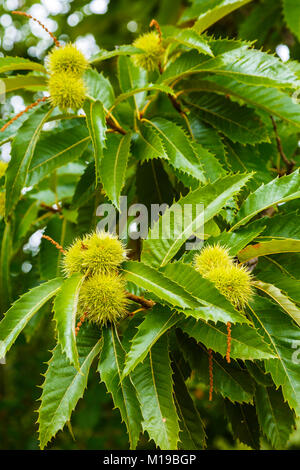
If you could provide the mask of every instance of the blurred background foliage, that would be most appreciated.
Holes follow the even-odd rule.
[[[88,58],[102,49],[112,49],[121,44],[130,44],[138,34],[148,30],[151,19],[155,18],[162,24],[176,23],[189,2],[180,0],[93,0],[89,2],[80,0],[0,0],[0,55],[27,57],[41,62],[53,44],[50,38],[38,25],[19,16],[13,16],[11,12],[17,9],[25,11],[38,18],[63,42],[74,42]],[[39,390],[35,384],[43,382],[41,375],[46,369],[45,363],[50,357],[49,351],[54,347],[52,326],[46,320],[49,312],[40,312],[46,318],[40,323],[36,320],[39,330],[44,333],[36,335],[35,325],[31,324],[25,333],[19,338],[16,346],[10,353],[7,363],[0,366],[0,449],[38,449],[36,426],[33,417],[38,405]],[[99,383],[99,377],[93,369],[90,375],[89,386],[84,398],[80,401],[68,429],[60,432],[54,442],[47,448],[60,449],[127,449],[128,443],[125,426],[120,423],[119,412],[112,409],[112,402],[103,385]],[[257,0],[226,17],[208,30],[209,34],[224,37],[240,37],[256,42],[256,46],[276,54],[284,61],[290,59],[300,59],[300,43],[285,25],[281,2],[272,0]],[[213,402],[209,403],[201,387],[194,380],[189,385],[193,391],[201,415],[206,423],[209,449],[243,449],[248,448],[235,441],[224,417],[223,403],[215,397]],[[21,291],[33,285],[36,275],[34,262],[28,263],[26,253],[31,252],[32,259],[36,256],[40,239],[35,240],[34,235],[23,248],[24,259],[19,259],[14,271],[23,270],[19,274]],[[32,100],[32,94],[10,96],[5,104],[4,114],[16,113]],[[100,63],[102,70],[113,80],[115,61],[111,60]],[[300,431],[296,430],[291,436],[288,449],[300,449]],[[7,160],[10,150],[10,144],[4,144],[1,148],[3,160]],[[139,449],[151,449],[154,445],[140,441]],[[262,448],[268,449],[268,443],[262,443]]]

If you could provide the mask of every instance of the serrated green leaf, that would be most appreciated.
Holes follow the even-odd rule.
[[[256,450],[260,450],[260,439],[259,426],[257,418],[256,411],[255,407],[249,404],[236,404],[232,403],[228,400],[225,400],[225,411],[231,425],[233,433],[234,438]]]
[[[271,376],[265,372],[264,365],[262,361],[254,361],[256,362],[249,361],[245,361],[245,364],[247,369],[249,373],[254,379],[256,383],[265,386],[273,386],[273,382]]]
[[[272,346],[276,352],[277,358],[266,360],[265,363],[266,372],[270,373],[276,386],[282,386],[282,390],[284,398],[295,411],[300,416],[300,378],[299,365],[297,361],[294,357],[295,349],[300,342],[300,331],[299,327],[293,324],[291,319],[284,313],[273,303],[266,299],[256,297],[255,302],[251,303],[251,310],[253,319],[258,330]]]
[[[175,96],[175,93],[173,89],[165,85],[157,83],[152,83],[148,84],[144,85],[146,86],[134,88],[127,92],[119,95],[116,99],[114,105],[115,106],[116,106],[123,101],[124,101],[137,94],[149,92],[154,91],[160,91],[169,95]]]
[[[300,127],[300,106],[297,100],[294,99],[282,91],[274,88],[267,88],[259,86],[252,86],[241,83],[228,77],[213,75],[215,76],[206,77],[206,82],[198,82],[199,91],[201,90],[218,92],[235,96],[245,102],[265,111],[269,114],[277,116],[285,121],[298,127]]]
[[[203,423],[185,383],[182,373],[174,361],[172,365],[174,372],[174,399],[179,419],[180,429],[179,437],[180,441],[179,445],[179,449],[184,450],[197,450],[205,448],[205,439],[206,437]]]
[[[205,320],[210,320],[214,322],[221,322],[226,323],[229,321],[233,323],[242,323],[247,322],[246,317],[234,309],[234,308],[227,299],[222,296],[212,283],[205,279],[195,270],[193,266],[181,263],[182,262],[175,262],[170,263],[161,270],[167,277],[183,287],[185,291],[194,296],[200,304],[196,311],[184,311],[185,316],[192,316],[196,319],[201,318]]]
[[[46,113],[44,109],[37,108],[34,112],[33,111],[24,123],[19,129],[17,135],[13,141],[11,152],[11,158],[6,173],[6,217],[10,214],[19,199],[22,190],[25,185],[28,172],[35,148],[43,126],[52,112],[52,109],[48,110]]]
[[[118,47],[117,46],[115,50],[109,51],[102,49],[96,54],[95,55],[91,57],[90,62],[91,63],[99,62],[100,61],[109,59],[117,56],[128,55],[136,54],[141,52],[141,50],[132,46],[133,45],[122,45]]]
[[[173,122],[162,118],[155,118],[151,120],[142,119],[145,122],[155,130],[161,139],[166,153],[169,159],[169,163],[175,168],[197,179],[202,182],[205,182],[205,178],[200,158],[196,154],[191,141],[182,128],[181,128]]]
[[[39,209],[38,202],[30,200],[20,202],[19,207],[20,205],[20,214],[22,214],[22,217],[18,217],[19,213],[18,212],[18,208],[16,208],[16,214],[19,220],[16,220],[14,239],[16,243],[20,242],[26,235],[35,222],[36,222]]]
[[[274,262],[272,258],[263,258],[259,260],[259,263],[256,269],[256,276],[261,280],[268,283],[271,283],[284,292],[291,299],[300,304],[300,280],[294,278],[290,276],[288,272],[284,269],[282,265]]]
[[[214,390],[222,396],[236,402],[252,402],[254,393],[254,384],[249,374],[240,366],[238,362],[232,360],[229,365],[219,354],[213,353],[213,376]],[[209,364],[208,351],[201,345],[197,344],[195,340],[183,334],[178,329],[177,338],[185,359],[196,374],[197,379],[209,387]]]
[[[39,409],[39,436],[41,449],[43,449],[59,430],[61,430],[70,419],[72,411],[74,410],[79,400],[83,395],[87,385],[89,370],[94,359],[99,353],[101,346],[102,339],[99,339],[99,332],[93,328],[84,325],[80,330],[78,337],[78,351],[79,355],[80,371],[76,370],[69,362],[69,361],[62,351],[60,345],[56,346],[50,359],[44,382],[42,386],[41,405]]]
[[[273,240],[260,242],[254,245],[249,245],[245,248],[238,252],[239,261],[243,263],[253,258],[272,254],[283,253],[296,252],[300,252],[300,240],[288,239],[275,239]]]
[[[149,436],[161,450],[173,450],[177,449],[179,434],[179,424],[173,397],[172,371],[169,357],[167,336],[163,335],[155,344],[149,352],[143,363],[138,365],[131,375],[133,383],[137,391],[143,417],[143,429],[148,432]]]
[[[63,278],[57,278],[51,280],[36,287],[21,296],[11,307],[6,313],[4,318],[0,321],[0,358],[2,358],[10,348],[18,336],[29,321],[38,310],[59,291],[63,282]]]
[[[195,0],[192,6],[185,10],[179,22],[184,22],[193,19],[198,18],[196,23],[196,27],[199,32],[203,31],[213,24],[218,21],[225,16],[244,5],[250,2],[252,0],[214,0],[213,2],[210,0]]]
[[[203,166],[204,171],[206,179],[212,183],[216,181],[221,177],[226,175],[226,172],[218,159],[203,145],[195,143],[194,148]],[[217,139],[219,137],[217,133],[216,135]],[[202,143],[202,139],[198,139],[201,141]]]
[[[153,268],[140,262],[132,261],[127,261],[122,266],[122,270],[126,279],[131,282],[132,282],[141,288],[149,291],[153,293],[163,301],[165,301],[169,304],[185,309],[186,308],[197,308],[199,304],[196,299],[175,282],[169,279],[160,272]]]
[[[100,169],[101,161],[103,157],[103,151],[106,146],[106,129],[107,131],[105,112],[102,102],[99,101],[87,100],[84,106],[84,110],[86,114],[86,120],[90,135],[93,145],[95,162],[96,172],[96,186],[100,177],[101,179]]]
[[[232,325],[231,332],[231,352],[230,354],[233,359],[241,359],[246,360],[261,359],[275,357],[275,355],[268,345],[260,335],[255,328],[242,324]],[[205,322],[201,319],[197,321],[193,318],[189,318],[182,321],[179,326],[186,333],[197,341],[203,343],[206,347],[218,352],[225,358],[227,347],[227,331],[226,326],[220,323],[214,324],[209,322]]]
[[[95,165],[94,161],[89,163],[84,172],[80,178],[78,182],[73,196],[72,203],[72,208],[76,209],[80,207],[91,198],[94,193],[95,189]]]
[[[43,65],[39,64],[38,62],[34,62],[24,58],[16,57],[11,57],[8,56],[4,57],[0,57],[0,73],[9,72],[7,71],[24,70],[34,70],[44,72],[46,71]]]
[[[175,311],[173,311],[167,307],[163,307],[160,305],[155,305],[146,315],[143,321],[137,328],[137,332],[131,341],[130,348],[126,355],[126,360],[123,372],[123,378],[130,374],[141,361],[142,363],[150,350],[159,338],[177,323],[181,318],[179,314]]]
[[[194,137],[197,142],[201,142],[201,145],[209,151],[213,155],[217,156],[219,163],[220,168],[225,160],[225,150],[223,142],[220,136],[217,131],[210,126],[199,120],[192,108],[189,115],[189,121]],[[212,181],[221,176],[225,175],[225,171],[223,168],[223,173],[221,169],[217,178],[215,177],[210,181]],[[206,165],[204,163],[205,170],[207,170]]]
[[[130,92],[132,90],[138,88],[144,88],[147,84],[147,72],[141,68],[135,66],[132,61],[128,57],[124,56],[120,56],[118,60],[118,75],[121,91],[124,93]],[[138,112],[139,108],[144,102],[146,96],[146,92],[142,92],[134,95],[129,100],[130,106]]]
[[[223,246],[227,248],[231,256],[235,256],[239,252],[254,239],[260,235],[263,231],[265,227],[262,223],[264,221],[260,220],[256,225],[256,223],[249,225],[245,228],[234,232],[223,232],[219,235],[211,238],[206,242],[211,245],[218,243]]]
[[[164,266],[173,258],[183,244],[193,233],[196,228],[199,229],[203,222],[206,223],[216,215],[233,195],[237,194],[242,187],[252,175],[238,175],[229,175],[221,178],[212,184],[210,183],[191,192],[186,196],[182,198],[175,204],[168,209],[164,213],[149,231],[148,238],[144,241],[142,253],[142,262],[156,266]],[[187,223],[182,223],[182,208],[184,208],[185,204],[190,205],[195,209],[197,204],[202,204],[204,207],[204,211],[200,210],[197,215],[192,218],[191,222]],[[163,232],[164,236],[159,239],[152,238],[154,233],[158,233],[159,226],[161,230],[165,230],[170,226],[170,234],[167,238],[167,234]],[[179,215],[169,222],[171,213]]]
[[[26,74],[28,75],[21,75],[13,76],[5,78],[1,78],[1,80],[5,85],[5,92],[7,93],[15,91],[21,89],[30,89],[34,90],[39,89],[46,89],[47,85],[47,80],[46,76],[40,75]]]
[[[263,184],[269,183],[272,179],[272,175],[269,166],[269,156],[266,151],[266,149],[270,149],[272,145],[265,143],[258,145],[245,145],[238,143],[233,143],[232,141],[226,140],[226,149],[227,153],[226,158],[226,163],[232,172],[245,171],[253,171],[254,173],[253,177],[248,187],[249,191],[255,192],[254,191]]]
[[[103,345],[99,362],[98,369],[101,379],[105,384],[113,399],[115,407],[119,409],[121,414],[122,419],[125,423],[129,437],[130,445],[130,449],[135,449],[142,429],[141,424],[142,419],[139,402],[137,398],[134,386],[130,377],[127,377],[122,380],[121,379],[125,358],[125,352],[122,346],[116,330],[114,326],[108,326],[103,329]]]
[[[257,214],[271,206],[295,199],[300,197],[300,174],[299,170],[297,170],[289,175],[287,175],[273,180],[269,183],[261,186],[253,193],[252,192],[243,203],[235,218],[235,223],[230,230],[234,230],[238,227],[245,224],[247,222]]]
[[[255,401],[258,419],[261,429],[276,451],[277,450],[284,448],[286,444],[293,427],[295,426],[294,414],[288,405],[284,400],[281,390],[269,387],[257,386],[256,388]]]
[[[106,109],[110,108],[113,104],[115,100],[115,96],[113,88],[109,80],[96,70],[91,68],[89,68],[84,75],[84,82],[86,86],[87,90],[87,94],[95,100],[101,101]]]
[[[253,144],[261,142],[268,141],[268,134],[266,129],[254,111],[246,107],[243,107],[221,96],[211,93],[205,93],[197,94],[195,93],[190,95],[190,100],[187,101],[190,106],[196,108],[196,115],[202,120],[208,123],[220,131],[234,142],[239,142],[243,144]]]
[[[26,183],[28,186],[32,186],[36,184],[41,180],[49,175],[53,170],[77,159],[82,155],[90,140],[90,137],[85,127],[81,124],[78,124],[68,129],[50,134],[42,134],[40,139],[36,146],[30,165]]]
[[[138,130],[138,137],[134,141],[134,153],[142,162],[156,158],[161,158],[168,159],[162,140],[159,134],[155,130],[152,126],[138,120],[137,126]]]
[[[283,63],[280,59],[270,54],[254,49],[248,49],[245,47],[240,47],[221,55],[222,64],[219,68],[218,63],[218,59],[211,59],[209,66],[215,67],[213,61],[215,61],[217,65],[215,73],[229,76],[245,84],[254,85],[281,87],[296,86],[297,82],[297,78],[287,65]]]
[[[213,373],[214,391],[220,394],[223,398],[227,398],[233,402],[242,403],[253,403],[254,388],[254,384],[249,374],[239,365],[237,361],[231,360],[230,365],[218,354],[213,354]],[[208,352],[202,354],[201,360],[199,357],[199,365],[198,369],[199,373],[206,374],[207,378],[207,386],[209,382],[208,377]]]
[[[272,86],[282,88],[297,86],[298,80],[296,76],[291,69],[277,58],[269,54],[254,49],[250,49],[248,44],[233,48],[228,51],[222,52],[217,57],[208,59],[206,56],[199,55],[196,51],[190,51],[183,54],[173,62],[169,66],[160,77],[160,82],[167,84],[176,80],[180,80],[186,76],[201,73],[213,73],[216,75],[220,75],[224,78],[231,78],[247,85],[252,85],[266,87]]]
[[[5,312],[8,307],[11,299],[11,293],[10,270],[10,264],[12,256],[12,225],[10,221],[5,224],[1,242],[0,267],[0,289],[1,301],[0,299],[1,312]]]
[[[100,167],[99,169],[101,181],[103,185],[103,188],[109,198],[119,210],[119,200],[123,186],[124,186],[128,159],[130,150],[131,134],[127,133],[126,135],[122,136],[114,134],[108,137],[106,149],[104,149],[102,158],[100,162]]]
[[[259,237],[260,239],[281,238],[287,238],[299,240],[300,238],[300,214],[297,212],[290,212],[286,214],[280,213],[271,217],[266,217],[263,219],[263,223],[265,226],[263,233]]]
[[[167,31],[164,30],[165,35],[167,40],[171,40],[179,43],[191,48],[195,48],[200,53],[209,55],[213,57],[213,53],[207,41],[204,36],[201,36],[198,32],[191,28],[181,29],[173,27],[168,27]]]
[[[75,332],[77,309],[79,291],[84,277],[80,274],[76,274],[65,280],[60,290],[55,299],[53,308],[54,314],[54,319],[56,322],[56,327],[58,334],[58,342],[70,363],[74,365],[76,369],[79,369],[79,363]]]
[[[47,280],[47,279],[58,276],[63,274],[61,259],[62,261],[62,252],[58,250],[55,246],[48,241],[43,239],[41,243],[39,255],[40,261],[40,271],[41,279]],[[61,218],[57,215],[51,218],[48,222],[44,234],[49,236],[58,242],[62,247],[67,246],[73,241],[74,231],[71,223],[64,218]]]

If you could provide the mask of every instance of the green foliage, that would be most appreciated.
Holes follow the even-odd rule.
[[[119,208],[119,200],[125,181],[127,167],[130,148],[130,143],[131,137],[129,133],[124,136],[112,135],[107,141],[107,147],[103,153],[103,157],[100,164],[100,177],[105,191],[108,197],[117,208]]]
[[[123,380],[121,378],[125,357],[125,350],[121,343],[117,332],[113,326],[109,326],[104,329],[103,334],[103,345],[99,362],[98,369],[101,379],[106,385],[107,389],[111,394],[115,405],[120,411],[122,419],[125,422],[129,438],[130,447],[134,449],[137,444],[141,430],[141,416],[140,405],[137,397],[137,393],[131,379],[128,377]]]
[[[247,404],[235,404],[226,399],[225,404],[225,408],[226,414],[231,425],[234,437],[251,448],[258,450],[260,447],[259,434],[259,426],[255,408],[254,406]]]
[[[202,227],[202,225],[212,219],[241,188],[249,179],[251,175],[238,175],[229,175],[220,179],[213,184],[209,183],[200,187],[194,191],[190,191],[187,195],[178,200],[176,204],[165,211],[150,231],[149,238],[144,243],[142,255],[142,260],[151,265],[162,266],[166,265],[176,254],[182,245],[194,232],[196,228]],[[205,210],[200,211],[193,217],[191,222],[186,226],[182,224],[181,208],[186,204],[204,204]],[[157,239],[153,237],[152,232],[161,233],[160,225],[164,226],[164,222],[167,218],[171,221],[169,226],[172,238],[167,238],[167,233],[162,233],[162,237]],[[169,216],[172,212],[175,214],[173,219]]]
[[[268,300],[262,299],[257,299],[252,311],[254,321],[257,327],[259,332],[263,335],[265,339],[272,347],[277,356],[277,360],[271,359],[265,362],[266,371],[270,373],[274,382],[277,387],[281,386],[284,398],[297,414],[299,413],[299,401],[297,401],[299,384],[299,369],[293,357],[293,342],[299,341],[299,329],[289,318],[289,317]]]
[[[150,438],[153,439],[162,450],[172,450],[177,449],[179,434],[179,426],[177,413],[173,397],[173,387],[172,372],[168,349],[167,338],[164,334],[155,344],[149,352],[143,363],[139,365],[132,374],[132,380],[137,392],[141,406],[141,410],[143,417],[143,430],[148,432]]]
[[[62,278],[56,278],[54,279],[34,288],[16,301],[6,313],[5,317],[1,320],[0,325],[1,338],[0,353],[1,359],[5,355],[28,322],[38,310],[60,290],[62,283]]]
[[[180,317],[176,311],[173,311],[168,308],[163,308],[160,306],[154,306],[151,312],[147,315],[142,323],[138,326],[138,330],[131,342],[129,353],[127,354],[123,374],[124,377],[132,372],[132,371],[138,364],[144,360],[150,350],[160,337],[176,324],[180,319]]]
[[[300,197],[300,193],[299,189],[300,185],[300,175],[299,170],[297,170],[289,176],[285,176],[282,178],[273,180],[266,185],[259,188],[245,200],[235,218],[236,222],[232,229],[234,229],[241,225],[243,225],[257,214],[271,206],[295,199]]]
[[[99,100],[95,101],[91,100],[86,102],[85,108],[86,118],[87,124],[93,145],[96,171],[96,184],[100,174],[100,167],[101,161],[103,157],[103,150],[106,146],[106,126],[105,113],[103,105]]]
[[[235,447],[284,449],[300,412],[300,376],[299,372],[300,316],[299,144],[300,106],[297,97],[300,80],[298,3],[284,0],[278,6],[268,0],[192,0],[188,6],[180,0],[129,3],[115,0],[102,17],[84,14],[75,29],[56,14],[58,40],[71,45],[48,49],[46,62],[26,58],[25,46],[37,40],[31,34],[8,55],[0,54],[0,78],[6,89],[7,100],[2,106],[0,145],[4,153],[11,144],[11,158],[8,165],[0,164],[0,192],[4,209],[0,216],[0,360],[8,352],[9,374],[16,369],[23,388],[33,361],[42,362],[49,347],[53,350],[45,375],[38,418],[40,447],[76,448],[77,443],[67,444],[67,433],[56,433],[80,418],[82,423],[73,427],[82,447],[99,448],[98,435],[92,428],[99,417],[108,423],[108,410],[114,406],[113,420],[122,419],[118,430],[99,425],[108,438],[101,441],[107,448],[115,435],[133,449],[192,450],[222,446],[215,436]],[[74,46],[76,38],[91,30],[100,46],[88,61]],[[17,92],[28,109],[15,119],[11,99]],[[278,44],[289,44],[291,60],[284,62],[273,54]],[[88,385],[92,399],[73,413]],[[106,232],[119,230],[119,239],[95,232],[99,221]],[[70,12],[84,12],[81,1],[70,2]],[[5,386],[4,417],[10,401],[11,386]],[[2,374],[7,366],[0,365],[0,392],[2,397]],[[139,28],[136,35],[131,32],[133,17]],[[289,34],[279,13],[281,6]],[[185,207],[191,208],[186,224]],[[17,402],[18,413],[24,408]],[[127,209],[122,203],[127,195]],[[30,389],[30,400],[36,398]],[[110,394],[103,398],[105,388]]]
[[[12,158],[9,164],[6,174],[6,214],[9,215],[18,201],[22,190],[26,182],[27,175],[33,156],[34,151],[42,128],[48,118],[52,112],[52,109],[46,113],[43,110],[37,109],[33,113],[24,123],[13,142],[12,149]]]
[[[99,353],[101,347],[102,339],[98,339],[96,330],[88,328],[82,330],[78,338],[78,350],[80,370],[76,370],[70,363],[68,359],[62,351],[59,343],[55,348],[50,359],[44,382],[42,386],[41,405],[38,412],[39,432],[40,445],[42,450],[47,444],[56,434],[61,429],[70,421],[70,416],[78,401],[83,395],[87,384],[89,371],[93,360]]]
[[[293,0],[283,0],[283,10],[286,23],[289,28],[297,37],[299,39],[300,35],[299,22],[299,12],[300,14],[299,4]]]
[[[259,386],[258,385],[255,396],[255,403],[256,403],[258,419],[263,432],[270,441],[274,448],[281,449],[285,447],[287,441],[292,428],[294,424],[294,415],[292,411],[284,400],[280,389],[276,390],[275,388]]]
[[[252,0],[217,0],[213,2],[209,0],[203,1],[199,0],[195,0],[192,6],[184,12],[181,18],[181,22],[196,18],[197,18],[196,27],[199,32],[202,32],[212,24],[216,22],[226,15],[230,13],[236,9],[250,2]]]
[[[83,279],[83,275],[75,275],[65,281],[55,299],[54,306],[54,321],[55,319],[58,335],[58,344],[60,344],[62,351],[66,356],[72,365],[79,369],[78,355],[75,336],[75,326],[79,293]]]

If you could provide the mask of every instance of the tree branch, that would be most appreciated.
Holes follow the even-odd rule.
[[[292,171],[294,167],[295,163],[295,161],[291,160],[288,159],[284,152],[281,141],[280,137],[279,137],[276,123],[273,117],[274,116],[270,116],[272,123],[275,135],[278,151],[281,157],[285,164],[287,169],[286,174],[290,174]]]
[[[137,296],[131,293],[127,292],[126,295],[128,299],[133,301],[141,305],[145,308],[148,309],[152,308],[155,304],[155,302],[151,300],[148,300],[141,296]]]

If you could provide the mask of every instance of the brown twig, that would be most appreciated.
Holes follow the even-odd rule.
[[[159,24],[156,19],[152,19],[149,26],[151,27],[155,27],[158,33],[159,37],[159,42],[161,45],[162,39],[162,32]],[[162,74],[163,72],[163,68],[161,62],[159,62],[158,65],[159,73]]]
[[[107,124],[112,130],[117,132],[123,135],[126,135],[127,133],[117,122],[111,115],[107,115],[109,116],[106,116],[106,120]]]
[[[210,348],[208,349],[209,365],[209,401],[212,401],[213,391],[213,356],[212,349]]]
[[[41,203],[40,206],[41,207],[45,209],[50,212],[55,213],[53,214],[60,213],[62,212],[62,209],[59,207],[55,208],[44,203]]]
[[[50,36],[53,40],[56,46],[59,47],[61,46],[59,42],[55,36],[37,19],[31,15],[27,13],[20,11],[12,11],[12,14],[23,16],[24,16],[37,22]]]
[[[181,114],[183,114],[184,110],[183,112],[181,104],[173,95],[168,94],[168,98],[169,98],[175,110]]]
[[[45,235],[42,235],[42,239],[43,238],[49,241],[62,253],[64,254],[66,253],[62,246],[54,240],[49,236]]]
[[[141,296],[137,296],[129,292],[127,292],[126,295],[128,299],[140,304],[143,307],[147,309],[148,309],[152,308],[155,304],[155,302],[151,300],[148,300]]]
[[[129,313],[128,315],[129,317],[133,317],[134,315],[141,311],[143,311],[147,310],[146,308],[142,307],[134,311]]]
[[[176,97],[169,94],[167,95],[174,108],[183,118],[186,122],[188,129],[193,139],[193,134],[191,130],[187,115],[185,111],[184,111],[180,102],[181,101],[178,101]]]
[[[160,26],[158,22],[156,21],[158,20],[152,19],[149,26],[151,27],[149,28],[154,27],[155,27],[158,33],[160,42],[162,42],[162,34]]]
[[[279,137],[276,123],[273,117],[274,116],[270,116],[272,123],[275,135],[275,137],[277,145],[278,152],[285,164],[287,169],[286,174],[290,174],[294,168],[295,162],[294,160],[289,160],[285,154],[283,149],[280,137]]]
[[[1,132],[5,131],[7,127],[8,127],[20,117],[24,114],[31,109],[35,107],[42,102],[44,102],[50,97],[44,96],[46,97],[40,98],[33,103],[29,105],[22,111],[16,115],[1,128],[0,131]]]

